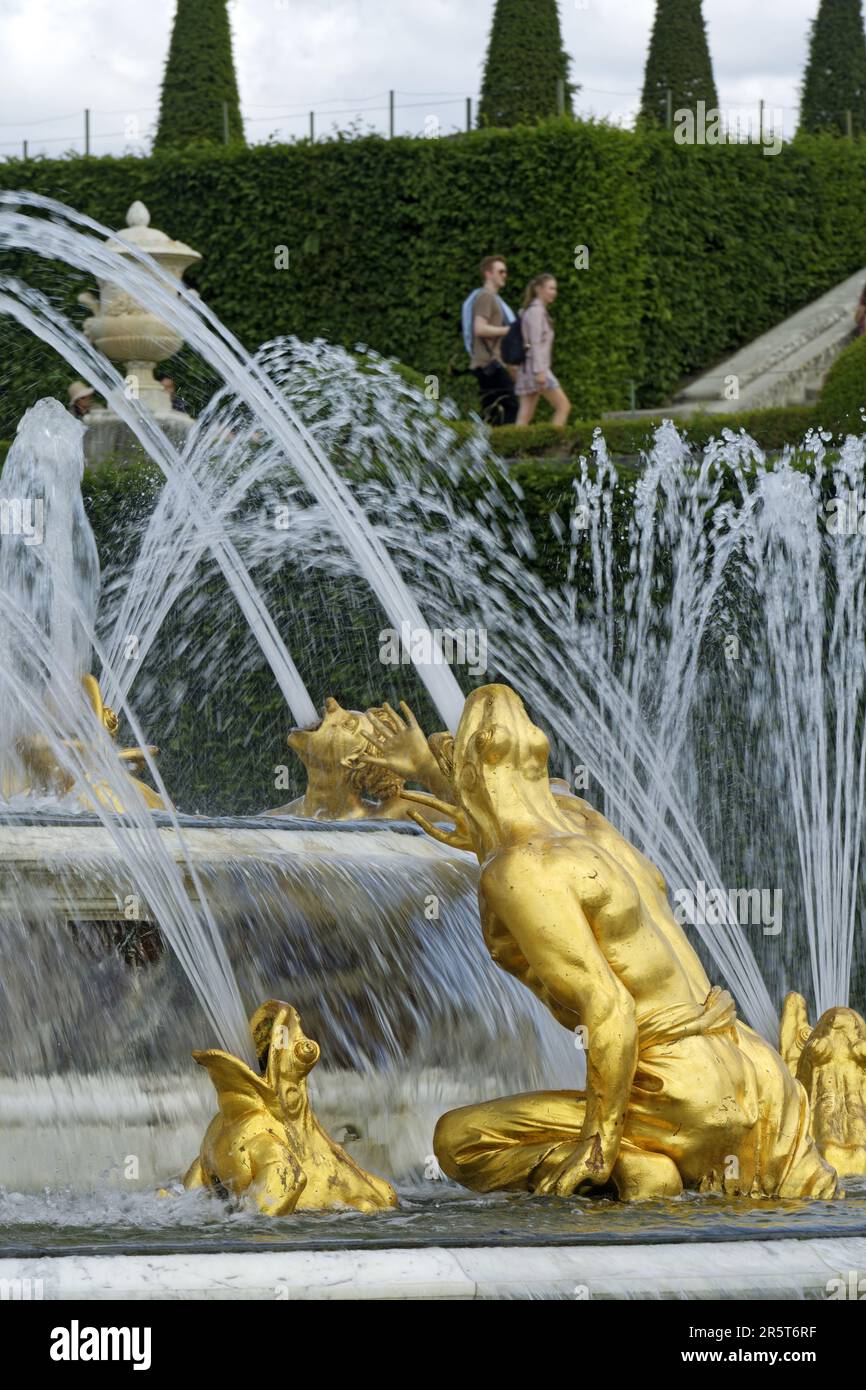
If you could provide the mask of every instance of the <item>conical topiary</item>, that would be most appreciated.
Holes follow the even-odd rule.
[[[848,115],[850,111],[852,133],[866,134],[866,41],[860,0],[821,0],[817,15],[811,24],[809,57],[803,83],[800,120],[800,129],[804,131],[829,131],[845,134],[848,129]]]
[[[718,99],[700,0],[658,0],[646,66],[640,116],[643,123],[667,126],[669,114],[684,110],[696,111],[698,101],[704,101],[706,111],[717,110]]]
[[[232,38],[225,0],[178,0],[162,88],[158,128],[154,144],[155,149],[205,142],[224,144],[227,130],[229,142],[244,142],[244,134],[232,50]]]
[[[563,46],[557,0],[496,0],[484,71],[478,117],[478,126],[510,126],[535,123],[558,113],[561,101],[565,112],[572,114],[572,96],[575,89],[569,81],[570,60]]]

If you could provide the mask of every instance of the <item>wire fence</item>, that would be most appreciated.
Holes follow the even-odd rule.
[[[394,89],[362,97],[337,96],[312,103],[247,105],[243,111],[244,128],[251,143],[289,142],[301,139],[317,141],[348,132],[431,138],[471,130],[477,119],[478,97],[458,92],[405,92]],[[156,106],[108,111],[92,108],[56,116],[0,122],[0,158],[29,158],[45,154],[80,155],[116,153],[148,155],[159,117]],[[768,132],[791,133],[798,123],[799,107],[777,105],[760,99],[750,102],[719,102],[717,134],[727,141],[753,141],[765,138]],[[585,98],[627,98],[629,104],[608,118],[625,127],[633,126],[641,107],[641,94],[631,90],[580,87],[574,113],[579,116],[599,116]],[[227,103],[221,103],[215,114],[226,144],[229,140],[229,113]],[[559,81],[556,92],[556,110],[566,110],[565,84]],[[668,93],[667,125],[675,130],[678,114]],[[855,134],[849,112],[848,134]],[[707,124],[716,113],[704,112]]]

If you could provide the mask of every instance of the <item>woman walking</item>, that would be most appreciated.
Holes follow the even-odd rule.
[[[526,356],[519,370],[515,389],[519,400],[518,425],[527,425],[532,422],[540,395],[552,406],[554,412],[552,424],[558,427],[564,427],[572,407],[551,369],[554,329],[547,308],[557,299],[557,280],[551,273],[543,273],[531,279],[526,291],[520,316]]]

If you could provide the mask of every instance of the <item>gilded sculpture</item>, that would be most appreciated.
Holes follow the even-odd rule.
[[[303,796],[266,814],[329,820],[406,820],[413,808],[403,797],[404,767],[410,771],[422,745],[424,772],[441,780],[423,734],[406,705],[403,718],[387,704],[364,711],[345,710],[333,697],[326,698],[322,721],[308,729],[293,728],[286,742],[302,761],[308,778]],[[387,760],[381,755],[386,744],[390,755]]]
[[[299,1210],[322,1209],[346,1206],[368,1212],[396,1207],[396,1194],[388,1182],[362,1170],[326,1133],[314,1116],[307,1092],[307,1077],[321,1055],[318,1045],[304,1035],[297,1011],[284,1001],[269,1000],[256,1011],[250,1023],[261,1074],[257,1074],[246,1063],[224,1051],[214,1049],[192,1053],[195,1060],[207,1070],[216,1091],[219,1110],[205,1134],[199,1155],[183,1179],[186,1188],[204,1187],[225,1198],[251,1201],[265,1214],[278,1217]]]
[[[866,1175],[866,1021],[851,1008],[835,1007],[825,1011],[814,1027],[809,1023],[806,1002],[801,994],[791,993],[785,998],[780,1029],[780,1049],[792,1073],[803,1086],[810,1101],[811,1131],[821,1153],[841,1176]]]
[[[66,797],[74,789],[76,778],[68,767],[59,762],[51,742],[42,734],[32,734],[20,740],[16,748],[22,774],[17,784],[4,786],[3,796],[32,793]],[[94,800],[103,807],[121,815],[126,809],[110,786],[98,773],[87,768],[89,744],[78,740],[66,740],[63,745],[76,751],[86,765],[81,778],[89,790],[80,792],[77,799],[80,806],[87,810],[94,810]],[[117,749],[117,755],[124,768],[126,781],[134,786],[149,809],[165,809],[164,802],[157,792],[135,775],[146,769],[145,750],[138,748]],[[98,681],[91,675],[86,675],[82,682],[85,695],[97,723],[103,727],[113,741],[116,737],[119,723],[115,710],[104,704]],[[158,754],[158,749],[152,745],[147,750],[152,757]]]
[[[419,810],[414,817],[434,837],[473,851],[482,865],[478,893],[483,937],[493,960],[533,992],[563,1026],[575,1032],[586,1046],[587,1078],[585,1091],[548,1091],[496,1098],[446,1113],[437,1124],[433,1147],[441,1167],[453,1179],[473,1191],[518,1190],[560,1195],[611,1188],[623,1199],[672,1197],[687,1189],[757,1197],[831,1197],[837,1190],[837,1173],[821,1156],[809,1132],[809,1101],[776,1050],[738,1019],[730,994],[712,983],[670,909],[664,881],[655,866],[623,838],[605,818],[577,798],[553,795],[548,778],[548,739],[529,719],[520,698],[507,686],[489,685],[470,694],[455,739],[443,733],[430,744],[454,790],[451,801],[407,791],[404,796],[453,820],[453,831],[434,826]]]

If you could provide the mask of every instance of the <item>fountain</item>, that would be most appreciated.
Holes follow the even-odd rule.
[[[163,430],[165,398],[129,390],[113,364],[159,360],[95,319],[82,335],[28,285],[0,276],[0,308],[64,354],[166,478],[146,529],[103,576],[81,500],[82,428],[49,400],[24,415],[0,485],[20,506],[21,532],[0,537],[6,665],[1,672],[0,919],[4,1124],[0,1137],[1,1272],[42,1278],[55,1297],[137,1252],[158,1247],[158,1294],[227,1264],[246,1293],[268,1288],[280,1252],[384,1246],[402,1272],[376,1284],[372,1258],[352,1266],[367,1292],[405,1292],[406,1243],[416,1289],[432,1292],[444,1253],[456,1293],[748,1292],[821,1293],[831,1275],[866,1262],[862,1174],[864,1064],[856,909],[863,806],[863,539],[822,534],[823,494],[863,484],[859,441],[831,461],[821,438],[807,440],[812,482],[789,457],[767,463],[748,441],[725,439],[696,461],[671,426],[659,432],[623,524],[619,481],[600,440],[576,484],[573,513],[556,538],[571,559],[561,585],[540,582],[518,494],[479,432],[466,439],[376,356],[281,341],[250,357],[147,247],[40,198],[0,194],[0,248],[29,249],[98,279],[102,298],[188,342],[224,385],[178,436]],[[491,917],[488,866],[504,835],[537,813],[555,843],[590,845],[618,894],[634,891],[655,935],[610,910],[608,960],[636,929],[638,960],[667,940],[683,979],[662,999],[623,989],[601,953],[592,989],[581,993],[581,959],[546,961],[533,912],[577,870],[525,872]],[[282,699],[307,786],[288,761],[254,815],[178,809],[162,748],[196,688],[234,710],[233,748],[252,748],[263,734],[243,696],[251,672],[265,672]],[[489,682],[467,700],[441,650],[456,631],[485,634]],[[311,619],[350,643],[416,658],[395,668],[366,656],[339,687]],[[284,571],[303,577],[302,621],[290,644],[271,604]],[[786,916],[741,920],[741,895],[766,882],[783,893]],[[737,1117],[701,1074],[723,1056],[741,1101]],[[609,1020],[636,1014],[633,1086]],[[670,1122],[671,1095],[683,1137],[671,1152],[646,1143],[646,1129]],[[479,498],[470,514],[457,504],[454,483],[468,474]],[[44,505],[42,545],[22,519],[37,500]],[[714,756],[737,713],[749,736]],[[213,630],[204,621],[217,583],[226,616]],[[806,575],[807,602],[792,609],[793,575]],[[316,1288],[309,1260],[292,1287]],[[851,1176],[839,1198],[833,1160]],[[625,1284],[616,1244],[631,1247]],[[798,1248],[780,1270],[778,1241]],[[263,1144],[261,1171],[245,1154]]]

